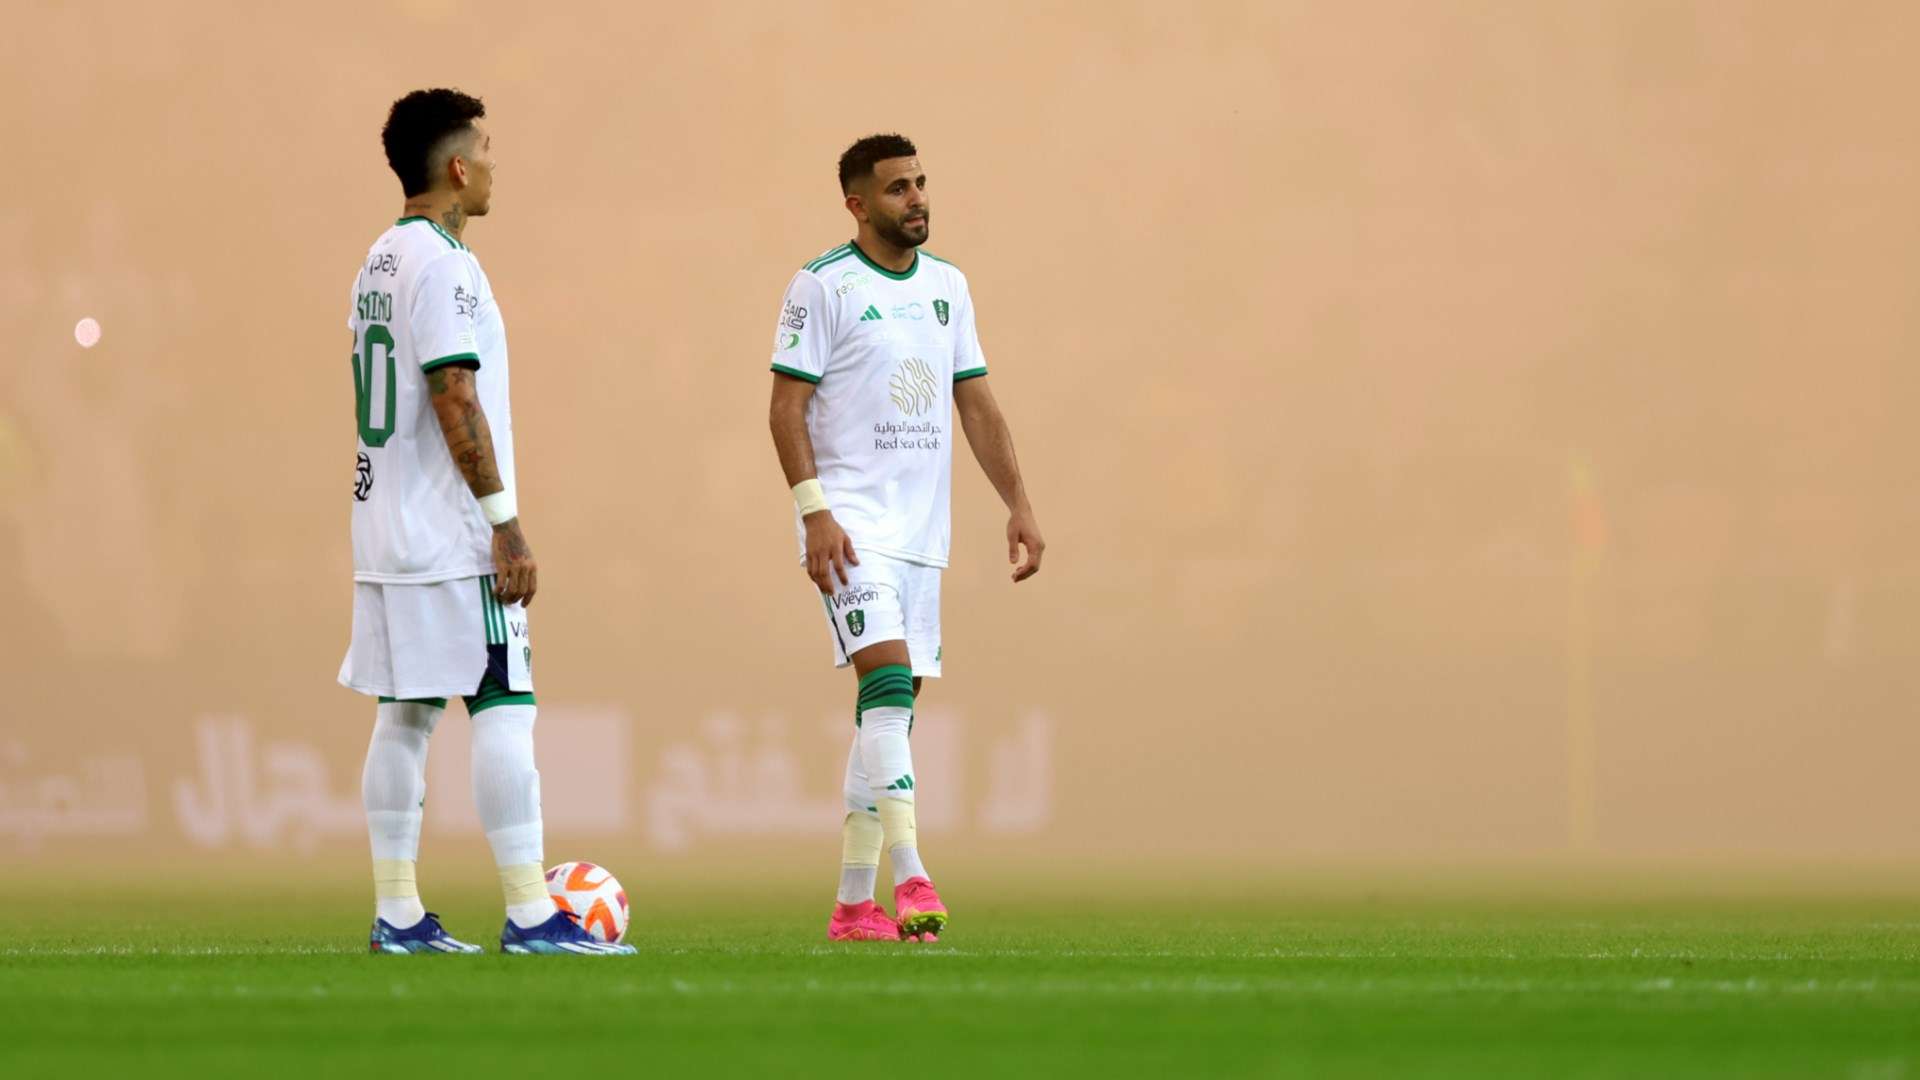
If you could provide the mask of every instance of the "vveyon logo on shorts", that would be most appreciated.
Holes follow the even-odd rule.
[[[354,490],[354,496],[357,501],[364,502],[368,500],[373,483],[371,462],[369,457],[365,452],[357,453],[356,472],[356,478]]]
[[[861,636],[864,631],[865,622],[864,611],[859,608],[846,614],[846,620],[850,633],[855,637]]]
[[[913,417],[926,413],[937,401],[937,384],[932,367],[927,361],[913,356],[901,361],[898,369],[889,382],[891,401],[905,414]]]

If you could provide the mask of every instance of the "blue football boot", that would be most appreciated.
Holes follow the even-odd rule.
[[[420,922],[406,929],[396,928],[379,917],[374,921],[370,936],[370,952],[374,954],[478,954],[484,951],[480,946],[464,943],[447,934],[435,913],[428,912]]]
[[[638,951],[630,944],[601,942],[585,931],[573,917],[564,912],[556,912],[551,918],[535,927],[522,929],[510,919],[506,920],[501,936],[502,953],[526,955],[633,955]]]

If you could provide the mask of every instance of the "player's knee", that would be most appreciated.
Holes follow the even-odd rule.
[[[907,644],[904,640],[889,640],[875,643],[849,655],[857,674],[863,676],[881,667],[896,665],[905,666],[911,664]]]
[[[432,735],[444,711],[444,702],[418,701],[381,702],[377,709],[374,734],[410,738],[424,739]]]
[[[530,740],[537,717],[537,707],[532,705],[504,705],[475,711],[471,716],[476,741],[484,735],[490,738],[524,738]]]

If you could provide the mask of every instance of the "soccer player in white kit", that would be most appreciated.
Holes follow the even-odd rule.
[[[912,142],[899,135],[873,135],[852,144],[838,162],[844,204],[857,223],[857,236],[807,263],[788,285],[773,344],[770,425],[778,457],[796,503],[796,526],[807,574],[822,595],[837,667],[853,666],[858,678],[856,729],[845,772],[842,872],[829,940],[936,940],[950,919],[918,854],[910,741],[915,703],[923,678],[941,675],[940,583],[950,539],[951,417],[956,411],[975,457],[1010,512],[1006,533],[1014,583],[1036,574],[1045,547],[1025,490],[1007,425],[990,391],[966,279],[959,269],[921,249],[929,234],[927,179]],[[884,845],[895,871],[894,917],[873,902],[878,859]]]
[[[375,241],[354,283],[349,316],[358,439],[352,522],[355,588],[352,639],[338,681],[379,701],[362,778],[372,851],[376,907],[369,948],[375,954],[479,953],[481,948],[451,938],[419,899],[415,871],[424,800],[428,741],[450,697],[463,697],[472,723],[472,779],[479,815],[498,864],[508,913],[500,941],[503,952],[522,954],[632,954],[632,945],[599,943],[551,901],[543,876],[543,829],[532,735],[536,714],[526,607],[537,592],[537,569],[517,517],[505,329],[489,281],[462,237],[469,219],[489,213],[494,159],[481,101],[454,89],[411,92],[393,104],[382,137],[388,162],[401,181],[406,202],[401,217]]]

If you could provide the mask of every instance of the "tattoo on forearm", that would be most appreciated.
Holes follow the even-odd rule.
[[[455,400],[450,397],[451,389],[471,384],[473,377],[472,371],[457,367],[444,367],[428,373],[429,385],[436,400],[434,404],[451,456],[475,495],[480,496],[503,490],[504,486],[499,476],[487,418],[470,393]]]

